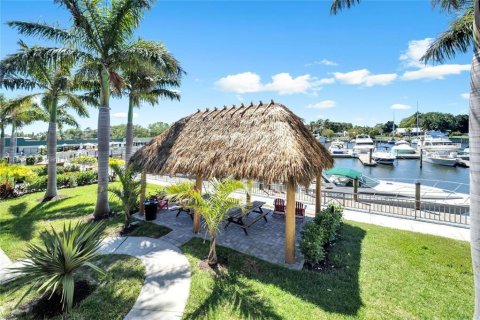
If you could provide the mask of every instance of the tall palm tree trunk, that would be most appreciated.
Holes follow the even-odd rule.
[[[473,267],[475,292],[475,300],[474,319],[480,319],[480,175],[480,115],[480,17],[480,13],[479,0],[475,0],[475,7],[474,32],[475,42],[474,55],[472,60],[471,75],[470,113],[469,120],[469,146],[471,151],[470,162],[470,194],[471,198],[470,205],[470,221],[471,243],[471,251]]]
[[[109,213],[108,192],[108,171],[109,151],[110,129],[110,111],[109,107],[110,91],[110,84],[109,73],[107,69],[103,67],[100,75],[101,81],[101,95],[100,99],[101,104],[99,109],[98,124],[98,177],[97,200],[94,215],[96,217],[101,217]]]
[[[2,161],[4,157],[5,149],[5,127],[3,123],[1,123],[0,126],[0,161]]]
[[[47,140],[48,164],[48,170],[47,189],[45,194],[44,199],[48,200],[58,195],[57,190],[57,164],[56,160],[57,142],[57,103],[57,99],[53,98],[50,113],[50,117],[48,133]]]
[[[15,129],[15,122],[13,119],[12,124],[12,128],[10,140],[10,144],[9,159],[9,163],[13,164],[14,162],[14,158],[16,154],[16,148]]]
[[[128,162],[132,154],[133,146],[133,111],[134,105],[132,96],[130,94],[129,100],[128,115],[126,131],[126,150],[125,161]]]

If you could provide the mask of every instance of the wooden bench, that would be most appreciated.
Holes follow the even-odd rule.
[[[233,208],[227,212],[228,217],[227,218],[227,222],[224,228],[226,229],[231,223],[237,224],[242,228],[246,235],[248,235],[247,229],[257,222],[263,218],[267,222],[268,222],[267,218],[268,212],[263,211],[262,206],[266,203],[259,201],[253,201],[250,205],[246,205]],[[254,219],[245,224],[244,218],[248,217],[251,212],[258,213],[258,216]]]

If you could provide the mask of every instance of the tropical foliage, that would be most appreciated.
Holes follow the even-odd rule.
[[[42,234],[41,238],[43,246],[33,244],[29,244],[26,253],[27,259],[22,266],[15,270],[21,275],[23,282],[31,284],[30,288],[25,294],[19,302],[32,290],[36,290],[39,293],[49,295],[60,291],[65,312],[67,313],[72,309],[75,286],[75,274],[83,266],[89,267],[99,272],[104,273],[98,267],[91,263],[92,259],[96,258],[99,254],[98,250],[100,245],[100,236],[103,230],[102,224],[98,223],[78,223],[74,225],[70,223],[63,226],[63,230],[60,234],[53,229]]]
[[[123,205],[124,210],[125,222],[125,227],[129,226],[130,220],[130,213],[134,208],[138,207],[138,203],[140,194],[141,181],[137,178],[140,172],[139,169],[134,166],[130,165],[124,168],[118,163],[111,163],[110,167],[118,178],[120,182],[121,186],[120,188],[116,187],[110,187],[109,191],[121,201]]]
[[[166,187],[167,195],[177,198],[186,198],[190,199],[186,206],[199,212],[204,220],[204,225],[210,238],[210,249],[207,259],[209,264],[213,265],[217,264],[216,242],[217,238],[217,234],[220,226],[223,221],[228,210],[238,205],[238,199],[231,197],[232,193],[240,189],[245,189],[244,183],[229,178],[221,180],[213,179],[207,196],[202,196],[201,191],[194,189],[192,183],[185,183],[174,186]]]

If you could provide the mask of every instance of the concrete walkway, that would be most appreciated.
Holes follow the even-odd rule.
[[[103,254],[124,254],[139,258],[145,266],[146,276],[142,289],[134,305],[124,320],[148,319],[153,320],[170,320],[181,319],[189,295],[190,281],[190,264],[179,248],[163,240],[144,237],[111,237],[103,240],[99,251]],[[8,282],[18,276],[8,269],[14,267],[22,261],[12,263],[0,248],[0,284]]]
[[[160,320],[181,319],[182,314],[188,298],[190,285],[190,273],[189,262],[179,249],[175,246],[160,239],[155,239],[144,237],[115,237],[105,239],[102,244],[101,251],[104,254],[124,254],[133,256],[139,258],[145,266],[146,270],[146,276],[145,281],[139,296],[133,307],[124,320],[144,319],[155,320]]]

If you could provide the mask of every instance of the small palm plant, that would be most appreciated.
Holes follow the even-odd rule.
[[[31,283],[30,289],[23,295],[18,304],[24,299],[27,294],[34,290],[42,294],[50,294],[50,298],[56,292],[61,293],[64,312],[68,313],[72,310],[75,282],[75,274],[81,267],[87,266],[103,274],[103,271],[93,264],[90,261],[99,255],[98,251],[101,241],[100,237],[104,226],[100,223],[78,223],[73,226],[70,222],[68,225],[64,224],[62,233],[58,233],[52,228],[51,232],[47,231],[40,236],[44,246],[40,246],[33,244],[29,244],[25,254],[28,258],[22,266],[14,270],[22,275],[20,276],[24,283]]]
[[[141,181],[136,178],[140,172],[138,168],[132,165],[129,165],[124,168],[117,162],[110,163],[110,167],[118,178],[121,184],[121,188],[114,187],[110,187],[108,190],[122,202],[124,208],[125,214],[125,228],[127,228],[130,222],[130,213],[137,205],[140,194],[141,185]]]
[[[193,189],[193,185],[189,183],[184,183],[179,185],[165,188],[168,195],[188,197],[191,199],[186,206],[199,212],[204,219],[204,225],[210,238],[210,250],[207,258],[208,264],[212,266],[217,264],[216,241],[219,228],[227,212],[238,204],[238,199],[231,197],[232,193],[240,189],[245,189],[245,184],[239,181],[228,178],[221,180],[213,179],[211,186],[211,191],[207,196],[203,197],[200,191]]]

